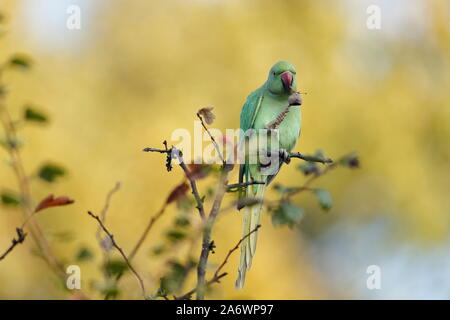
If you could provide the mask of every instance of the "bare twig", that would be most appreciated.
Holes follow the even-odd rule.
[[[131,261],[137,253],[147,237],[154,224],[164,213],[167,206],[166,202],[161,209],[152,217],[150,219],[143,233],[136,244],[133,248],[129,256],[129,260]]]
[[[100,218],[104,224],[105,222],[106,224],[106,214],[109,208],[112,196],[117,192],[119,191],[121,187],[121,183],[119,182],[117,182],[113,188],[109,191],[106,197],[104,205],[100,213]],[[101,229],[99,226],[99,234],[101,230]]]
[[[110,240],[109,238],[103,239],[101,233],[102,229],[100,225],[97,230],[96,237],[103,254],[103,265],[107,265],[109,261],[109,251],[111,248],[110,243],[105,242]],[[121,186],[120,182],[117,182],[113,188],[109,191],[106,197],[104,205],[100,213],[100,218],[103,223],[106,223],[106,215],[109,208],[112,197],[115,193],[119,191]],[[104,278],[109,278],[110,274],[105,269],[104,274]]]
[[[88,214],[97,221],[102,229],[108,236],[111,241],[112,245],[117,249],[122,256],[130,270],[132,271],[138,281],[141,288],[144,299],[147,299],[146,294],[144,283],[141,277],[134,268],[131,264],[128,258],[122,249],[116,242],[113,235],[110,233],[103,223],[101,219],[90,211],[88,211]]]
[[[128,256],[128,260],[131,262],[138,252],[142,246],[151,230],[156,222],[157,222],[165,212],[169,202],[166,200],[161,208],[155,215],[151,217],[146,227],[131,251],[131,252]],[[114,280],[114,286],[117,285],[123,274],[123,272],[122,272],[118,274]],[[105,300],[109,299],[110,295],[106,293]]]
[[[17,239],[13,238],[11,246],[6,250],[4,254],[2,254],[0,260],[4,259],[14,248],[17,245],[21,243],[25,240],[27,234],[23,231],[25,227],[30,221],[33,216],[38,212],[42,210],[46,209],[50,207],[65,205],[73,203],[74,201],[66,197],[60,197],[55,199],[52,194],[42,200],[39,205],[35,208],[31,214],[27,216],[21,226],[16,228],[16,231],[18,235]]]
[[[289,193],[286,197],[289,198],[301,192],[306,191],[312,190],[309,186],[317,179],[322,176],[326,174],[337,167],[337,163],[332,163],[328,165],[322,170],[313,174],[304,184],[295,190]]]
[[[9,248],[0,256],[0,260],[2,260],[19,244],[23,243],[27,235],[28,234],[24,233],[22,228],[16,228],[17,238],[13,238],[12,242]]]
[[[192,193],[196,201],[196,207],[199,212],[201,218],[204,219],[205,217],[205,212],[203,204],[203,201],[200,196],[195,179],[193,179],[188,168],[185,163],[183,157],[182,152],[174,147],[168,149],[164,149],[146,148],[142,150],[145,152],[151,152],[166,153],[171,160],[173,156],[179,160],[179,165],[184,172],[186,177],[191,185]]]
[[[239,240],[235,246],[231,249],[230,249],[222,263],[219,266],[216,270],[212,278],[206,282],[206,286],[208,286],[214,283],[220,283],[221,278],[222,278],[228,274],[229,273],[223,272],[225,273],[221,273],[221,271],[228,261],[228,260],[232,254],[236,251],[245,239],[249,237],[252,233],[256,232],[261,226],[259,223],[253,230],[252,230]],[[179,297],[176,297],[177,300],[183,300],[190,299],[195,292],[196,294],[197,288],[194,288],[185,294]]]
[[[261,181],[250,181],[248,182],[239,183],[233,184],[228,184],[227,187],[227,192],[234,192],[242,188],[246,188],[247,186],[265,184],[265,182]]]
[[[325,164],[326,163],[332,163],[333,161],[333,160],[329,158],[325,158],[317,156],[305,155],[302,154],[297,152],[292,152],[294,153],[290,153],[290,157],[293,158],[297,158],[310,162],[317,162]]]
[[[117,182],[115,186],[109,191],[106,197],[105,202],[100,214],[100,218],[103,223],[106,223],[106,215],[110,205],[111,199],[114,194],[119,191],[121,186],[120,182]],[[100,247],[104,249],[103,240],[101,236],[101,232],[102,230],[100,226],[99,225],[97,232],[97,238],[100,245]],[[104,250],[106,253],[107,254],[107,250]]]
[[[211,241],[211,234],[214,223],[218,214],[220,210],[221,204],[227,188],[227,181],[229,172],[231,171],[233,167],[228,165],[224,165],[219,180],[215,198],[209,215],[206,221],[206,225],[203,232],[202,247],[200,255],[199,262],[197,268],[197,300],[203,300],[205,292],[206,284],[205,278],[206,272],[206,267],[211,247],[210,245]]]
[[[229,258],[232,254],[233,252],[237,250],[244,240],[257,231],[261,226],[261,224],[258,224],[258,225],[243,237],[239,240],[237,244],[231,249],[229,251],[227,255],[222,263],[215,272],[213,277],[210,281],[214,280],[214,279],[218,278],[220,272],[226,264],[227,263]]]
[[[17,180],[20,190],[20,194],[23,201],[22,209],[27,220],[34,214],[34,209],[32,201],[31,191],[27,175],[24,168],[20,151],[16,144],[18,140],[17,137],[16,127],[7,107],[4,102],[4,92],[0,94],[0,120],[3,127],[8,145],[6,148],[10,158],[13,170]],[[39,250],[42,254],[40,255],[53,271],[60,277],[66,277],[65,270],[55,256],[48,240],[45,236],[38,222],[31,218],[29,230]],[[4,86],[0,79],[0,88]],[[0,70],[0,77],[2,76],[2,70]]]
[[[225,165],[225,163],[226,163],[222,154],[220,150],[220,148],[218,144],[205,124],[202,116],[199,111],[196,116],[201,120],[201,124],[204,129],[208,134],[219,156],[222,163]]]

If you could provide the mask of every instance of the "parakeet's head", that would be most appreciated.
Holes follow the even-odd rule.
[[[271,93],[278,95],[288,95],[295,91],[297,86],[296,77],[296,70],[294,66],[290,62],[284,61],[279,61],[270,69],[269,76],[267,82],[267,87]]]

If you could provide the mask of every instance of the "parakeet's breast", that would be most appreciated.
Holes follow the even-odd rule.
[[[285,149],[290,152],[296,146],[301,130],[301,111],[299,106],[291,106],[289,112],[286,117],[281,123],[278,130],[280,148]],[[275,98],[269,96],[265,96],[258,114],[255,120],[254,128],[259,129],[264,128],[268,123],[272,121],[285,109],[288,104],[287,97],[285,99]]]

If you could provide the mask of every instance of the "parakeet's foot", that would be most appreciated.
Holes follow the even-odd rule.
[[[281,161],[287,164],[289,164],[291,160],[290,155],[290,154],[287,150],[283,149],[280,149],[279,152],[279,154]]]

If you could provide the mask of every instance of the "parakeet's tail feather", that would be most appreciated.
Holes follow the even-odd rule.
[[[254,232],[243,241],[241,245],[241,250],[240,261],[238,271],[238,277],[235,286],[238,289],[242,289],[245,282],[246,271],[250,269],[253,257],[255,253],[257,240],[258,231]],[[253,230],[255,229],[260,222],[260,218],[262,209],[262,203],[249,207],[245,207],[244,210],[243,237],[249,234]],[[265,185],[256,185],[247,188],[247,197],[254,197],[258,199],[263,199],[265,189]]]

